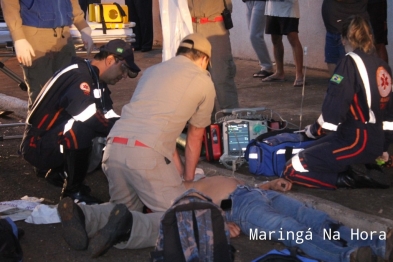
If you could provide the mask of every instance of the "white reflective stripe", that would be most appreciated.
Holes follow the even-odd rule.
[[[94,98],[99,99],[97,98],[101,98],[101,89],[95,89],[93,90]]]
[[[112,109],[110,110],[105,114],[105,118],[107,119],[112,118],[116,118],[121,116],[117,115],[113,109]]]
[[[303,148],[293,148],[292,150],[292,154],[296,154],[304,150]],[[277,155],[281,154],[285,154],[286,150],[287,149],[279,149],[276,153]]]
[[[63,134],[67,133],[72,127],[74,122],[76,121],[72,118],[65,124],[63,132]]]
[[[249,159],[258,159],[258,154],[256,153],[249,153]]]
[[[317,121],[322,128],[328,130],[332,131],[336,131],[338,126],[338,125],[333,124],[331,123],[325,122],[323,117],[321,113]]]
[[[393,130],[393,122],[385,121],[383,121],[383,130]]]
[[[318,119],[317,122],[318,122],[321,127],[324,123],[325,122],[322,114],[321,114]]]
[[[95,114],[97,110],[96,108],[96,104],[94,103],[90,105],[87,108],[79,114],[75,116],[73,116],[74,119],[78,121],[84,122],[85,121],[91,117]]]
[[[29,119],[30,117],[34,112],[37,107],[40,103],[43,98],[44,98],[46,94],[50,89],[55,82],[56,82],[58,78],[67,72],[71,70],[79,68],[77,64],[74,64],[67,67],[61,71],[54,77],[48,80],[44,87],[45,88],[43,92],[39,97],[39,99],[35,106],[31,111],[29,115],[27,116],[26,123],[29,123]]]
[[[322,126],[322,128],[328,130],[333,131],[337,131],[337,128],[338,126],[334,124],[325,122]]]
[[[310,172],[304,168],[300,161],[299,156],[297,153],[291,160],[292,164],[292,165],[294,169],[295,170],[299,172]]]
[[[351,52],[350,52],[346,55],[350,55],[354,60],[357,66],[360,75],[362,79],[366,94],[368,107],[369,109],[369,123],[376,123],[375,115],[374,114],[371,108],[371,95],[370,84],[366,68],[360,56],[355,53]]]

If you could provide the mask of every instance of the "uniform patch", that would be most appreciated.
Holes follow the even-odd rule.
[[[338,84],[340,84],[344,77],[337,74],[334,74],[330,80],[330,81],[334,82]]]
[[[90,95],[90,85],[89,87],[88,83],[84,82],[80,84],[80,88],[83,92],[85,95]]]
[[[384,67],[383,68],[382,66],[377,69],[376,76],[377,83],[379,92],[382,97],[385,97],[389,95],[392,91],[392,81],[391,77]]]

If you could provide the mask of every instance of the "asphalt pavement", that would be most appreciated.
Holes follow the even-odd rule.
[[[319,116],[321,104],[326,90],[329,77],[326,71],[312,69],[312,62],[305,67],[306,83],[305,88],[293,87],[294,78],[294,68],[290,65],[285,65],[286,81],[273,83],[262,83],[260,79],[251,77],[259,68],[257,61],[236,58],[235,62],[237,67],[236,82],[238,89],[240,106],[249,108],[254,107],[267,107],[267,113],[277,119],[282,118],[289,122],[292,127],[301,129],[306,125],[311,123]],[[353,189],[325,190],[311,189],[295,185],[289,195],[302,201],[313,207],[327,212],[334,218],[356,230],[365,231],[385,231],[388,227],[393,228],[393,188],[385,189]],[[2,84],[0,91],[0,110],[12,110],[16,116],[25,118],[27,105],[27,93],[21,90],[16,82],[0,72],[0,80]],[[248,236],[243,236],[232,241],[234,245],[238,250],[236,261],[248,261],[272,248],[282,248],[282,246],[268,241],[251,241]],[[214,175],[218,174],[242,178],[251,184],[272,178],[250,175],[246,164],[234,172],[217,163],[207,162],[202,158],[199,164],[204,170],[207,175]],[[126,79],[111,88],[115,110],[120,115],[122,106],[128,102],[136,85],[138,79]],[[142,73],[148,67],[161,61],[161,47],[156,47],[150,52],[145,53],[135,52],[135,62],[142,69]],[[3,59],[5,66],[22,77],[21,71],[15,57]],[[393,169],[385,169],[388,176],[393,179]]]

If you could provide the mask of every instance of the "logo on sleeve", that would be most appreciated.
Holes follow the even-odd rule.
[[[84,95],[90,95],[90,88],[88,84],[89,83],[84,82],[80,84],[80,89],[83,91]]]
[[[383,68],[382,66],[377,69],[376,76],[377,83],[379,92],[382,97],[385,97],[389,95],[392,91],[392,82],[391,77],[384,67]]]
[[[337,74],[334,74],[330,80],[330,81],[334,82],[338,84],[342,83],[341,82],[344,78],[344,77]]]

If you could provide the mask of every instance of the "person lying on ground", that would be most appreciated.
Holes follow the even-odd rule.
[[[365,240],[351,237],[351,229],[339,223],[324,212],[312,208],[277,191],[285,192],[290,190],[292,185],[289,181],[281,178],[258,186],[254,188],[246,185],[245,182],[232,177],[215,176],[206,178],[193,182],[184,182],[187,189],[193,188],[210,197],[214,203],[219,205],[223,200],[230,199],[232,203],[231,209],[226,211],[226,218],[230,225],[231,237],[235,237],[241,232],[257,239],[262,239],[278,241],[289,247],[297,247],[311,257],[325,261],[357,261],[356,258],[368,256],[370,258],[374,254],[393,262],[393,235],[391,230],[387,234],[383,232]],[[120,241],[126,241],[132,233],[134,212],[130,213],[124,204],[110,205],[114,206],[110,212],[108,207],[105,213],[96,213],[96,217],[86,216],[86,209],[100,210],[101,205],[93,206],[79,206],[66,199],[59,204],[59,214],[62,222],[64,238],[71,247],[75,246],[74,240],[81,239],[87,244],[94,258],[104,253],[112,246]],[[327,232],[340,236],[331,240],[326,237]],[[102,228],[96,227],[92,228],[91,223],[101,223]]]

